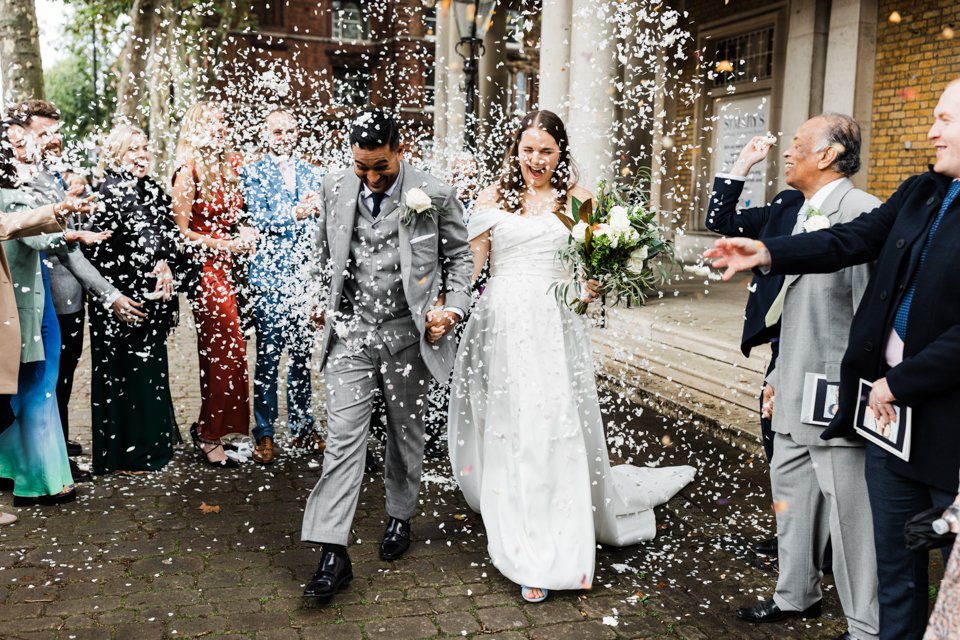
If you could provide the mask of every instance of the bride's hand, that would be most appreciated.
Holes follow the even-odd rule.
[[[459,316],[455,313],[451,311],[447,311],[440,308],[434,308],[427,312],[426,321],[426,330],[428,342],[432,344],[436,343],[454,327],[459,320]]]
[[[600,284],[598,280],[594,279],[588,279],[583,284],[584,295],[581,299],[585,302],[590,303],[596,300],[600,297]]]

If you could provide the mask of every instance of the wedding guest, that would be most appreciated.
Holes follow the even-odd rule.
[[[266,116],[262,138],[269,152],[263,159],[245,166],[240,170],[248,222],[259,234],[256,252],[249,259],[249,280],[253,293],[254,323],[257,339],[254,388],[255,448],[251,458],[262,465],[274,462],[274,432],[279,413],[277,391],[280,359],[285,348],[289,355],[287,370],[287,425],[295,439],[294,447],[320,454],[326,445],[315,428],[311,404],[310,358],[312,343],[308,312],[312,305],[306,300],[309,277],[302,268],[309,263],[309,253],[317,205],[314,201],[323,174],[318,168],[293,156],[300,133],[295,117],[285,110],[275,109]]]
[[[243,203],[238,173],[239,157],[228,150],[229,133],[221,109],[211,102],[200,102],[190,108],[183,117],[175,157],[172,205],[176,224],[187,243],[191,259],[201,267],[199,279],[188,296],[197,327],[200,372],[201,404],[199,419],[191,428],[191,435],[200,460],[215,467],[237,467],[240,463],[227,455],[222,438],[231,433],[248,434],[250,420],[249,389],[245,344],[240,322],[233,271],[233,256],[248,254],[253,250],[256,235],[250,228],[239,226]]]
[[[868,441],[866,453],[865,474],[872,513],[879,583],[880,637],[884,640],[920,640],[925,630],[928,612],[928,554],[906,549],[903,536],[904,524],[917,513],[935,507],[945,507],[953,501],[960,472],[960,431],[956,427],[956,408],[960,402],[960,360],[957,356],[960,332],[960,272],[956,268],[956,247],[960,241],[960,225],[956,225],[960,190],[960,78],[947,84],[933,112],[933,122],[928,135],[936,150],[936,161],[928,172],[908,178],[884,204],[852,221],[813,233],[758,241],[742,238],[721,239],[705,255],[725,270],[727,280],[737,271],[761,267],[775,274],[824,273],[876,260],[874,270],[851,327],[847,349],[841,365],[839,410],[822,438],[853,437],[861,378],[873,383],[868,400],[883,422],[897,421],[895,404],[912,409],[910,452],[906,460]]]
[[[692,467],[645,469],[626,465],[610,468],[586,321],[556,299],[550,284],[571,277],[557,260],[557,252],[568,245],[570,234],[555,213],[570,215],[573,197],[585,202],[593,196],[578,183],[564,123],[551,111],[528,112],[511,138],[499,180],[481,191],[467,227],[476,278],[489,259],[491,276],[464,330],[455,362],[450,403],[448,444],[454,474],[470,507],[481,514],[486,529],[490,559],[503,575],[520,586],[521,597],[528,602],[543,602],[551,589],[589,589],[593,582],[597,542],[623,547],[654,538],[656,529],[652,506],[666,501],[694,478]],[[598,282],[585,283],[595,300]]]
[[[73,456],[83,454],[79,443],[69,440],[69,401],[72,394],[74,375],[82,353],[85,314],[84,303],[84,291],[90,296],[91,301],[110,309],[118,317],[124,314],[141,315],[138,305],[106,281],[79,250],[50,256],[50,290],[59,325],[62,345],[57,383],[56,400],[68,453]],[[24,136],[22,164],[30,171],[24,186],[36,196],[38,204],[61,202],[67,195],[63,178],[55,168],[59,166],[62,147],[62,137],[60,133],[60,112],[54,104],[43,100],[27,100],[8,109],[8,116],[20,127],[11,127],[10,132],[16,138]],[[91,474],[71,461],[71,468],[75,481],[84,482],[92,480]],[[78,221],[72,218],[67,222],[71,229],[79,229]],[[81,190],[75,189],[70,194],[80,195]]]
[[[177,317],[171,266],[176,256],[177,229],[173,221],[169,197],[149,175],[151,156],[146,135],[138,128],[123,124],[112,129],[103,147],[99,170],[104,179],[99,188],[100,205],[90,218],[90,229],[111,232],[110,238],[85,250],[90,260],[100,273],[126,296],[140,301],[143,318],[132,316],[119,319],[99,305],[91,305],[90,334],[92,373],[91,395],[94,473],[157,471],[171,461],[174,445],[180,441],[170,394],[166,339]]]
[[[72,196],[57,204],[39,205],[31,193],[22,188],[20,172],[16,170],[12,146],[4,143],[0,148],[0,217],[31,210],[48,219],[46,228],[59,232],[4,241],[3,248],[9,264],[10,279],[15,297],[19,330],[18,343],[13,351],[19,354],[19,368],[15,392],[10,399],[10,407],[14,416],[12,423],[0,433],[0,477],[14,480],[14,506],[63,504],[75,500],[76,493],[60,425],[55,396],[60,354],[59,328],[49,289],[49,276],[40,251],[75,251],[77,246],[67,247],[68,242],[79,239],[75,233],[68,238],[63,232],[68,214],[89,210],[89,202]],[[1,137],[5,138],[9,123],[4,123]],[[97,234],[89,234],[83,237],[94,238]],[[49,224],[50,217],[55,220],[54,225]]]
[[[822,375],[828,383],[839,384],[839,363],[846,345],[850,324],[870,276],[869,265],[858,265],[830,274],[813,274],[798,278],[787,278],[763,315],[765,326],[779,325],[779,357],[765,379],[775,399],[772,407],[773,455],[770,464],[772,496],[776,509],[779,575],[772,599],[737,609],[737,617],[753,623],[776,622],[794,617],[818,617],[821,609],[821,571],[829,539],[833,539],[833,573],[849,631],[839,638],[873,639],[877,637],[876,564],[864,471],[865,451],[862,438],[819,439],[824,427],[802,411],[816,396],[816,386],[809,374]],[[850,179],[860,169],[860,127],[851,117],[830,113],[811,118],[799,127],[784,154],[786,182],[792,188],[777,195],[771,205],[735,210],[745,179],[754,165],[765,161],[771,147],[759,136],[747,142],[729,175],[715,180],[710,211],[720,218],[734,219],[747,235],[754,236],[768,224],[782,226],[787,218],[794,235],[849,221],[880,204],[878,199],[854,187]],[[820,414],[828,411],[825,399]]]

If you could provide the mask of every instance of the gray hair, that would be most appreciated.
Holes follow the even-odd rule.
[[[820,115],[826,122],[821,141],[816,150],[819,151],[832,146],[837,153],[837,157],[832,166],[837,171],[847,177],[857,174],[861,166],[860,154],[861,142],[861,132],[860,125],[851,117],[843,114],[827,112]]]

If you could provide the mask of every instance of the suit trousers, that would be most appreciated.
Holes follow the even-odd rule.
[[[321,477],[308,498],[302,528],[302,541],[347,545],[362,482],[373,400],[378,392],[382,395],[386,412],[386,451],[384,469],[387,515],[406,521],[416,513],[422,468],[424,441],[424,412],[428,404],[427,396],[431,375],[421,356],[418,342],[392,355],[380,338],[372,334],[366,345],[355,346],[335,337],[325,366],[325,380],[328,427]]]
[[[281,299],[276,288],[265,288],[257,287],[253,311],[256,336],[256,359],[254,379],[254,412],[255,424],[253,435],[257,441],[265,436],[274,436],[274,429],[278,416],[278,384],[280,359],[285,348],[288,353],[286,378],[287,386],[287,422],[291,432],[295,436],[314,430],[314,420],[311,408],[312,391],[310,365],[312,340],[306,325],[309,319],[296,317],[287,306],[288,302]]]
[[[56,389],[57,401],[63,433],[65,441],[69,439],[69,402],[72,392],[75,371],[82,354],[84,332],[85,312],[81,305],[80,311],[74,313],[58,314],[57,318],[59,323],[61,336],[61,349],[59,370]]]
[[[872,521],[864,472],[865,449],[861,447],[804,445],[797,442],[789,435],[777,432],[771,464],[771,482],[776,514],[779,550],[779,573],[774,600],[782,610],[805,610],[821,599],[821,568],[828,539],[832,539],[834,580],[851,635],[859,640],[871,640],[878,637],[878,611],[876,558],[872,534]]]
[[[953,494],[898,474],[888,469],[886,465],[887,453],[875,445],[867,444],[865,471],[873,515],[879,589],[881,640],[922,640],[927,623],[929,602],[928,583],[929,552],[913,552],[905,547],[904,530],[906,522],[915,515],[934,506],[945,508],[955,500]],[[942,550],[945,563],[950,551],[950,546]]]

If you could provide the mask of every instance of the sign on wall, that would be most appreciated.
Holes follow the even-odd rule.
[[[712,176],[729,170],[744,146],[752,137],[765,135],[770,131],[769,114],[769,94],[744,97],[723,97],[715,99],[713,113],[717,117],[714,138],[712,158]],[[767,163],[763,162],[754,166],[747,177],[739,204],[740,207],[758,206],[765,203]],[[778,153],[779,144],[772,149],[770,153]]]

